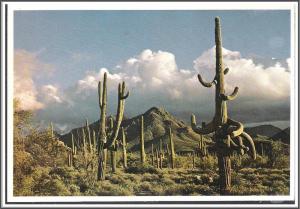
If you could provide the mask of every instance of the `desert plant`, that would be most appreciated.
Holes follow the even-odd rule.
[[[116,172],[117,160],[117,139],[112,145],[109,149],[108,147],[110,153],[111,169],[112,173],[115,173]],[[109,136],[113,134],[113,127],[114,123],[113,118],[111,115],[109,118],[109,125],[108,130]]]
[[[123,161],[123,167],[126,168],[127,168],[127,154],[126,150],[127,146],[126,138],[124,128],[122,126],[122,145]]]
[[[170,155],[169,160],[170,158],[170,165],[173,170],[175,167],[175,154],[174,145],[171,129],[171,127],[169,127],[169,133],[170,147],[170,151],[171,151],[169,155]]]
[[[204,82],[200,74],[198,74],[198,80],[203,86],[209,88],[215,85],[215,115],[212,121],[206,125],[203,122],[201,128],[196,125],[196,120],[193,114],[191,118],[191,124],[194,131],[199,134],[207,134],[215,132],[214,136],[216,152],[217,152],[220,181],[220,194],[225,195],[230,194],[231,186],[231,161],[230,156],[233,150],[238,150],[242,154],[250,149],[243,144],[243,139],[246,139],[250,145],[252,157],[256,159],[256,153],[254,143],[252,139],[243,129],[243,125],[239,122],[235,121],[228,117],[227,110],[227,106],[226,102],[233,100],[236,98],[238,91],[238,87],[236,87],[231,95],[225,95],[225,88],[224,75],[228,74],[229,68],[224,69],[223,65],[222,56],[221,29],[219,17],[215,17],[215,33],[216,55],[216,74],[212,82]]]
[[[126,95],[125,93],[125,82],[119,83],[118,88],[118,102],[117,113],[115,123],[114,125],[112,134],[108,137],[107,138],[106,127],[106,117],[107,95],[107,73],[104,73],[103,83],[103,87],[101,84],[101,81],[99,81],[98,86],[99,105],[100,111],[100,122],[98,142],[97,151],[98,149],[98,172],[97,179],[100,180],[104,180],[105,178],[106,158],[107,149],[112,147],[116,140],[117,139],[121,123],[123,118],[125,103],[125,99],[129,96],[129,92],[128,91]]]
[[[144,119],[142,114],[140,121],[140,157],[142,166],[144,164],[146,160],[146,156],[144,146]]]

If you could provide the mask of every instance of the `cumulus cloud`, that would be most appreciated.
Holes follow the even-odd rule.
[[[46,64],[39,61],[38,57],[38,53],[31,53],[25,50],[17,49],[14,53],[14,98],[20,99],[20,108],[27,110],[35,110],[43,108],[44,104],[38,100],[38,91],[33,79],[40,71],[44,72],[48,70],[51,71],[53,66]]]
[[[83,124],[86,117],[95,122],[99,117],[99,111],[97,93],[98,82],[102,79],[106,71],[108,79],[108,114],[114,114],[117,103],[117,87],[119,82],[124,81],[131,92],[130,96],[126,101],[125,114],[130,117],[141,113],[153,106],[163,106],[169,111],[187,120],[192,111],[206,121],[212,118],[214,111],[214,89],[201,87],[197,79],[198,72],[208,81],[212,80],[215,72],[215,48],[213,47],[200,55],[194,62],[194,69],[180,69],[177,65],[175,55],[169,52],[161,51],[155,52],[147,49],[123,62],[116,65],[113,69],[101,68],[97,71],[87,71],[85,76],[72,86],[62,91],[56,85],[47,85],[42,88],[40,93],[43,103],[48,106],[38,114],[41,119],[47,118],[56,123],[65,131],[69,129]],[[239,94],[236,100],[229,102],[229,114],[234,118],[243,122],[255,122],[271,120],[289,120],[290,75],[287,63],[291,62],[289,58],[284,65],[279,61],[267,66],[252,59],[243,57],[240,52],[228,50],[223,48],[224,66],[230,69],[229,73],[225,76],[226,84],[226,93],[230,94],[235,86],[239,86]]]
[[[266,67],[261,64],[255,64],[252,59],[243,58],[239,52],[235,51],[231,51],[223,48],[223,57],[224,67],[228,67],[230,69],[228,74],[225,77],[227,88],[228,93],[232,93],[231,92],[236,85],[240,88],[240,98],[247,98],[255,100],[276,101],[289,98],[290,84],[290,74],[286,68],[282,66],[282,64],[278,62],[271,66]],[[205,52],[198,58],[194,62],[194,68],[199,72],[209,79],[212,79],[215,73],[214,71],[215,67],[215,48],[213,47]]]
[[[46,85],[42,86],[40,94],[41,94],[41,97],[44,102],[49,104],[50,103],[54,103],[52,102],[58,103],[62,103],[63,101],[59,94],[60,93],[58,87],[56,87],[52,85],[48,84],[50,85]]]

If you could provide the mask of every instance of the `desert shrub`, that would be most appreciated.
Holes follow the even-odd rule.
[[[200,158],[199,164],[199,168],[206,170],[215,170],[217,168],[218,164],[217,165],[217,160],[216,156],[212,155],[207,155],[209,156],[206,156],[202,158]],[[197,167],[197,164],[196,165]]]
[[[158,182],[160,179],[160,177],[156,174],[145,173],[142,177],[142,180],[141,181],[156,182]]]
[[[160,171],[152,166],[148,164],[145,165],[131,166],[125,169],[125,172],[130,173],[138,174],[142,174],[147,173],[156,174],[160,173]]]
[[[33,173],[34,184],[32,187],[32,191],[34,195],[49,196],[60,196],[69,195],[71,194],[67,187],[58,175],[54,175],[50,176],[49,173],[49,169],[39,168]]]
[[[288,195],[289,193],[289,187],[287,187],[283,181],[281,181],[275,180],[275,182],[274,180],[271,188],[273,193],[274,191],[274,194],[279,195]]]
[[[106,181],[102,181],[96,182],[93,188],[86,191],[85,194],[86,195],[94,194],[100,196],[126,196],[133,195],[131,188],[132,187],[125,187],[121,185],[115,184],[111,184],[109,181],[105,180]]]
[[[288,168],[289,166],[289,156],[284,154],[285,153],[284,150],[283,145],[281,142],[277,142],[275,141],[271,143],[271,153],[269,159],[270,157],[270,166],[273,168]]]
[[[113,184],[122,184],[126,183],[126,181],[122,175],[120,174],[110,174],[112,175],[107,175],[106,179],[108,180]]]

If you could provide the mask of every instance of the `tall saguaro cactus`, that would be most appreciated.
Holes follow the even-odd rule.
[[[169,132],[170,148],[170,158],[169,158],[170,160],[170,164],[172,169],[176,168],[175,167],[175,156],[174,145],[171,129],[171,127],[169,127]]]
[[[111,165],[112,173],[115,173],[116,172],[117,156],[117,149],[116,140],[112,145],[110,149],[109,147],[110,155]],[[111,115],[109,118],[109,136],[113,134],[113,118]]]
[[[231,161],[230,156],[233,151],[236,150],[243,154],[244,150],[247,151],[251,150],[252,159],[256,159],[256,153],[254,143],[252,139],[243,129],[243,125],[239,122],[235,121],[228,117],[227,110],[227,106],[226,102],[233,100],[236,98],[238,91],[238,87],[236,87],[231,95],[225,95],[225,86],[224,75],[228,74],[229,68],[224,69],[223,65],[222,54],[221,26],[219,17],[215,17],[215,33],[216,55],[216,73],[212,82],[205,82],[198,73],[198,81],[205,87],[209,88],[215,85],[215,115],[212,121],[205,126],[204,122],[201,128],[196,125],[196,120],[194,115],[191,116],[191,124],[194,131],[199,134],[207,134],[215,132],[214,139],[216,143],[220,180],[220,194],[225,195],[230,194],[231,184]],[[250,145],[250,149],[243,144],[243,139],[246,139]]]
[[[142,165],[144,164],[146,160],[146,156],[144,146],[144,118],[142,114],[140,121],[140,157]]]
[[[91,135],[89,126],[88,119],[86,119],[86,127],[88,142],[89,146],[88,147],[89,151],[92,152],[92,146]]]
[[[123,126],[122,129],[122,143],[123,159],[123,167],[126,168],[127,168],[127,150],[126,152],[127,145],[125,133]]]
[[[100,108],[100,121],[99,134],[97,146],[98,154],[98,175],[97,180],[104,180],[105,178],[106,163],[107,149],[112,147],[116,140],[117,139],[121,123],[123,118],[125,103],[125,99],[129,96],[129,92],[125,93],[125,82],[119,83],[118,88],[118,102],[117,113],[115,123],[113,129],[113,133],[108,136],[106,132],[106,117],[107,97],[107,73],[104,73],[103,86],[100,81],[98,84],[99,108]]]

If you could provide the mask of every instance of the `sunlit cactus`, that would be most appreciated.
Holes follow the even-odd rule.
[[[125,132],[123,126],[122,128],[122,146],[123,162],[123,167],[126,168],[127,168],[127,152],[126,148],[127,150],[127,145]]]
[[[87,132],[86,133],[88,141],[88,146],[89,152],[92,152],[92,146],[91,135],[89,126],[88,121],[88,119],[86,119],[86,130]]]
[[[99,133],[97,146],[98,154],[98,171],[97,180],[104,180],[105,178],[106,163],[107,149],[111,149],[117,139],[121,123],[123,118],[125,103],[125,99],[129,96],[129,92],[125,93],[125,82],[119,83],[118,90],[118,102],[117,113],[115,123],[113,129],[112,134],[108,136],[106,132],[106,119],[107,97],[107,73],[104,73],[103,86],[100,81],[98,84],[98,96],[99,100],[100,116]]]
[[[238,87],[235,87],[233,92],[230,96],[225,94],[225,86],[224,75],[228,74],[229,68],[224,69],[222,57],[222,47],[221,32],[220,17],[215,17],[215,33],[216,55],[216,73],[212,82],[205,82],[198,73],[198,81],[205,87],[209,88],[215,85],[215,115],[212,121],[206,125],[203,124],[201,128],[196,125],[196,120],[193,114],[191,118],[191,124],[194,131],[201,135],[215,132],[214,139],[216,143],[216,150],[218,158],[220,181],[220,194],[225,195],[230,194],[231,186],[231,165],[230,156],[232,152],[236,150],[242,154],[246,151],[250,151],[252,158],[256,159],[256,153],[254,143],[252,139],[243,129],[243,125],[239,122],[235,121],[228,117],[227,110],[227,106],[226,102],[233,100],[237,97]],[[243,143],[243,139],[247,140],[251,148],[245,146]]]
[[[170,149],[170,155],[169,153],[170,158],[169,156],[170,161],[170,165],[173,170],[175,167],[175,154],[174,145],[171,129],[171,127],[169,127],[169,133]]]
[[[144,145],[144,119],[142,114],[140,121],[140,158],[142,165],[146,162],[146,157]]]
[[[154,151],[154,146],[152,142],[151,147],[151,163],[153,167],[154,165],[155,158]]]

